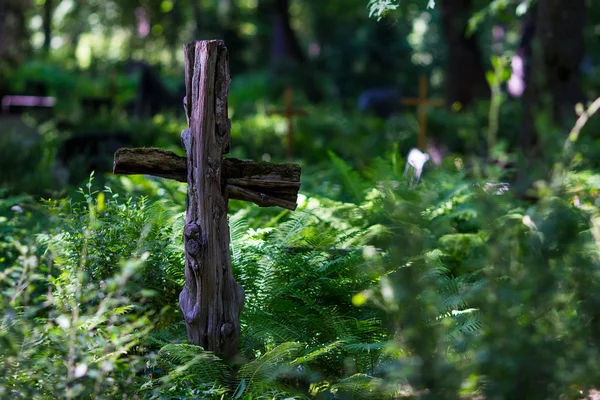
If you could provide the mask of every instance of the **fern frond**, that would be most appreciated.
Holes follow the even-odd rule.
[[[291,215],[290,219],[279,226],[277,228],[273,233],[273,238],[272,243],[279,246],[293,245],[298,238],[301,237],[301,233],[309,223],[309,220],[312,218],[310,214],[306,212],[296,212]]]
[[[231,243],[236,243],[240,242],[247,233],[249,229],[249,226],[246,220],[248,212],[247,209],[242,209],[229,217],[230,237]]]
[[[243,365],[238,372],[239,379],[245,379],[249,387],[259,382],[272,382],[281,374],[288,371],[291,367],[292,362],[297,358],[303,346],[300,342],[284,342],[264,354],[260,357],[250,362]]]
[[[149,346],[154,345],[161,347],[165,346],[169,344],[178,343],[184,342],[187,338],[184,321],[182,321],[177,323],[160,330],[155,330],[146,337],[145,341],[145,345]]]
[[[325,345],[317,346],[317,349],[313,349],[308,353],[292,361],[292,365],[299,365],[306,364],[310,363],[323,356],[331,352],[340,348],[344,345],[344,340],[339,340]]]
[[[354,202],[360,203],[364,198],[364,194],[365,189],[371,183],[369,183],[355,171],[344,161],[332,152],[329,150],[329,155],[331,162],[331,164],[334,169],[340,176],[345,187],[350,189]]]
[[[223,383],[231,381],[231,372],[228,366],[224,364],[222,360],[211,352],[206,351],[199,346],[184,344],[169,344],[162,347],[158,353],[158,365],[163,365],[172,369],[161,380],[166,383],[184,379],[188,379],[198,384],[203,383],[221,382]]]
[[[391,397],[383,390],[384,386],[384,380],[365,374],[359,373],[339,381],[330,387],[330,391],[342,398],[361,399],[382,399]]]

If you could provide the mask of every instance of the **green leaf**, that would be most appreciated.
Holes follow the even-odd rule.
[[[240,382],[236,389],[235,393],[233,395],[233,399],[238,399],[242,397],[247,386],[247,383],[245,378],[243,378]]]
[[[497,79],[495,74],[494,71],[487,71],[486,74],[486,79],[491,87],[497,87],[498,85]]]

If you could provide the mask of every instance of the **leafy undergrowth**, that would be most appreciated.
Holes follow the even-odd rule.
[[[13,398],[227,398],[250,399],[319,398],[359,399],[416,397],[431,398],[544,398],[573,397],[600,382],[598,363],[600,292],[600,214],[599,209],[600,177],[589,172],[571,172],[547,183],[537,182],[536,202],[523,202],[508,192],[497,196],[453,169],[429,170],[414,190],[402,178],[403,165],[394,159],[376,162],[365,177],[354,173],[343,161],[332,156],[332,174],[340,187],[335,196],[301,195],[299,209],[292,213],[236,205],[230,219],[233,272],[246,291],[239,359],[229,365],[205,350],[187,343],[176,299],[183,282],[182,191],[155,183],[151,192],[161,192],[163,201],[119,196],[110,189],[94,192],[91,184],[71,201],[46,202],[47,225],[32,225],[30,213],[14,206],[29,204],[25,198],[0,199],[1,237],[0,397]]]

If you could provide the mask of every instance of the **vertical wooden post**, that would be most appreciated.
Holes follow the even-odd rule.
[[[186,283],[179,297],[180,305],[185,321],[189,341],[228,359],[233,358],[237,352],[240,331],[239,318],[244,300],[244,290],[233,278],[229,246],[230,239],[227,217],[228,200],[221,184],[221,156],[229,151],[230,139],[230,123],[227,113],[227,97],[230,80],[227,49],[222,41],[211,40],[187,43],[185,48],[186,97],[184,102],[188,119],[189,128],[182,136],[187,155],[187,180],[188,184],[187,211],[184,230]]]
[[[427,99],[427,84],[428,86],[427,76],[423,74],[420,76],[419,81],[418,98],[406,98],[401,100],[403,105],[417,106],[418,119],[419,123],[418,142],[418,148],[422,151],[426,151],[427,142],[427,138],[426,134],[427,130],[427,106],[442,106],[446,103],[440,99]]]
[[[278,114],[286,116],[287,126],[287,152],[286,154],[288,159],[292,159],[294,152],[294,135],[293,116],[307,116],[308,112],[304,110],[300,109],[293,109],[293,91],[292,87],[288,85],[285,90],[284,95],[285,109],[281,110],[274,110],[269,112],[269,114]]]
[[[426,151],[426,142],[427,120],[426,107],[421,104],[418,108],[419,129],[418,140],[418,148],[422,151]],[[427,79],[425,75],[421,75],[419,81],[419,99],[423,100],[427,98]]]

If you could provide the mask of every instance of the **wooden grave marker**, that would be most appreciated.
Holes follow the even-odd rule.
[[[240,314],[244,301],[244,290],[233,278],[229,246],[230,238],[227,217],[228,199],[237,199],[253,202],[261,206],[278,206],[292,210],[296,208],[297,195],[300,185],[301,167],[295,164],[276,164],[222,158],[229,150],[231,140],[227,104],[230,76],[228,62],[228,52],[223,41],[211,40],[185,43],[185,64],[186,96],[183,101],[189,128],[182,132],[182,144],[188,156],[182,157],[163,149],[147,148],[119,149],[115,154],[113,173],[118,174],[146,174],[188,182],[187,206],[184,231],[185,257],[185,286],[179,298],[189,341],[230,360],[237,354],[240,331]]]
[[[294,132],[293,117],[298,116],[308,116],[308,112],[304,110],[300,109],[293,109],[293,91],[292,87],[288,85],[285,90],[284,95],[285,109],[281,110],[275,110],[269,111],[269,115],[276,114],[285,116],[287,123],[287,158],[292,160],[294,151]]]
[[[417,107],[419,125],[418,142],[418,147],[422,152],[426,151],[427,139],[426,140],[427,118],[427,106],[439,107],[445,104],[444,100],[440,99],[427,99],[427,86],[428,84],[426,75],[421,75],[419,81],[419,94],[417,98],[406,98],[402,99],[402,104],[404,105]]]

